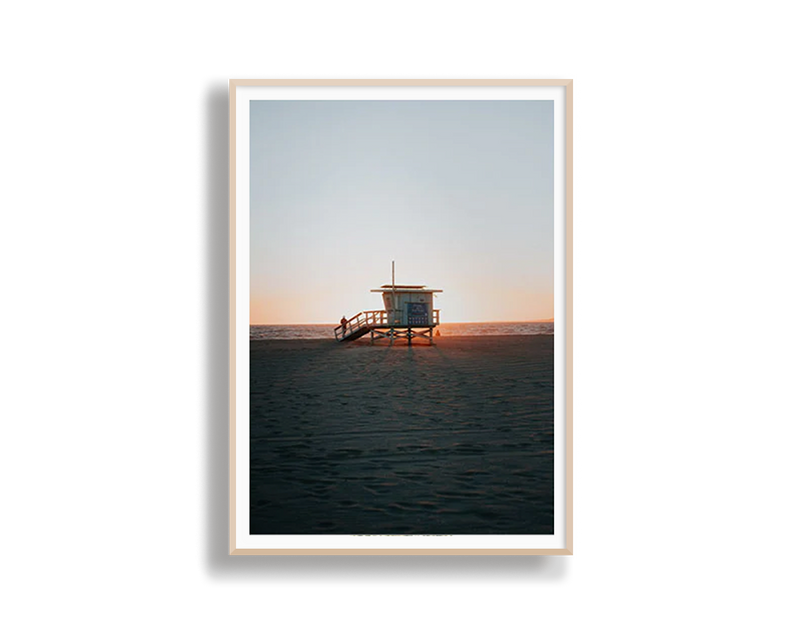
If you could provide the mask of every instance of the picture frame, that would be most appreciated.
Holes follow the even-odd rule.
[[[556,77],[539,77],[536,72],[485,72],[450,75],[463,72],[375,72],[377,76],[365,76],[366,72],[321,77],[314,72],[282,75],[286,72],[249,73],[233,72],[229,82],[229,402],[229,556],[541,556],[583,558],[582,528],[583,510],[582,417],[578,389],[582,364],[583,331],[576,319],[583,311],[580,260],[583,235],[577,231],[582,222],[576,218],[576,205],[582,198],[582,140],[579,134],[582,119],[583,75],[567,71]],[[248,375],[246,351],[248,347],[246,275],[245,245],[248,241],[248,161],[243,156],[244,141],[249,134],[248,105],[268,93],[271,99],[326,99],[338,92],[354,91],[352,99],[375,99],[376,91],[469,90],[468,99],[494,99],[499,91],[525,91],[536,99],[553,100],[556,113],[556,138],[562,142],[555,161],[558,165],[556,221],[562,251],[556,256],[563,270],[559,285],[558,338],[563,359],[557,397],[560,406],[559,443],[556,454],[561,459],[557,483],[558,519],[557,531],[546,544],[538,544],[539,536],[483,536],[487,539],[475,541],[476,536],[465,536],[464,540],[452,540],[460,536],[392,536],[354,535],[331,541],[334,536],[297,535],[275,542],[280,536],[253,536],[247,530],[246,504],[248,459],[246,453]]]

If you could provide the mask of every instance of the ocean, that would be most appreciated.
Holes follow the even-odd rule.
[[[554,322],[494,322],[490,323],[444,323],[436,327],[442,336],[471,336],[528,335],[553,335]],[[328,324],[300,324],[296,325],[250,325],[250,340],[279,340],[334,339],[334,328],[338,325]]]

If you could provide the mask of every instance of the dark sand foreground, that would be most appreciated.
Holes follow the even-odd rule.
[[[434,346],[370,346],[368,338],[347,344],[321,340],[251,340],[251,534],[548,534],[553,532],[553,336],[496,336],[492,337],[440,337]]]

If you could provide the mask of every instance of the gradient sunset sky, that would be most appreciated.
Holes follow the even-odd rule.
[[[553,103],[549,101],[252,101],[250,109],[250,324],[337,323],[342,314],[349,317],[363,310],[383,308],[380,296],[368,291],[391,282],[391,261],[395,259],[397,284],[424,284],[445,291],[436,298],[442,322],[525,321],[553,318],[554,264],[553,231]]]

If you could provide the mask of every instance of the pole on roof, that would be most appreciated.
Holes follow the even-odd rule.
[[[395,277],[395,262],[396,261],[392,260],[392,319],[392,324],[396,323],[395,317],[396,305]]]

